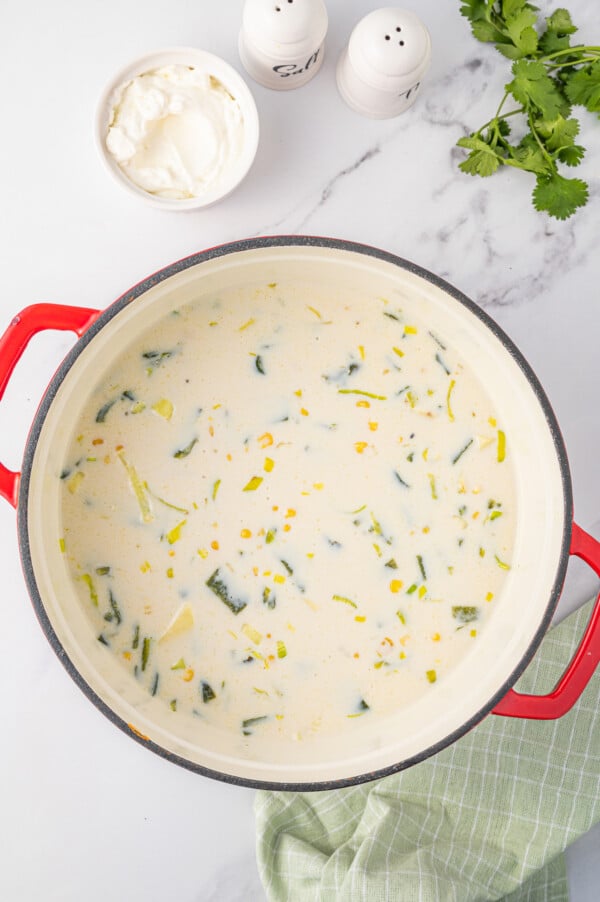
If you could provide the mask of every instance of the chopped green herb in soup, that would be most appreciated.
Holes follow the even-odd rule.
[[[422,321],[409,303],[351,295],[332,299],[279,283],[249,293],[231,292],[181,308],[145,333],[115,363],[81,412],[61,470],[62,532],[57,541],[102,654],[115,656],[131,677],[174,718],[196,718],[237,734],[250,745],[256,735],[307,740],[312,736],[358,730],[366,720],[388,715],[440,688],[486,630],[511,565],[516,516],[510,435],[466,360],[459,357],[436,323]]]

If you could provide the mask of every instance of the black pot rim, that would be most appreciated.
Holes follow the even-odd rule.
[[[479,723],[507,693],[528,666],[549,627],[560,596],[568,564],[573,514],[572,484],[565,445],[555,414],[540,382],[527,361],[510,338],[486,312],[452,285],[425,269],[396,255],[368,245],[342,239],[312,236],[282,235],[245,239],[217,246],[186,257],[160,270],[134,286],[105,309],[66,356],[50,382],[37,411],[26,444],[22,466],[17,513],[18,538],[24,576],[36,615],[50,644],[71,677],[92,703],[119,729],[161,757],[186,769],[223,782],[251,788],[287,791],[320,791],[351,786],[388,776],[421,762],[449,746]],[[542,409],[552,437],[561,475],[563,498],[564,529],[554,581],[544,613],[526,651],[500,688],[481,709],[443,739],[405,760],[373,771],[339,779],[292,783],[244,778],[208,768],[170,751],[134,730],[99,697],[73,664],[57,636],[46,612],[34,574],[28,528],[28,497],[32,466],[40,433],[61,383],[75,361],[97,334],[124,308],[156,285],[185,270],[212,259],[240,252],[273,247],[316,247],[360,254],[389,263],[418,276],[444,291],[474,315],[492,332],[526,377]]]

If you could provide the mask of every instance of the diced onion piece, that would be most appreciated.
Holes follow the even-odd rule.
[[[162,642],[173,637],[189,630],[194,626],[194,616],[192,607],[189,603],[185,603],[180,606],[162,634],[159,638],[159,642]]]
[[[242,627],[242,631],[254,644],[259,645],[263,637],[261,633],[259,632],[249,624],[245,623]]]
[[[86,475],[81,471],[77,471],[67,482],[67,488],[71,494],[75,494],[79,488],[82,482]]]

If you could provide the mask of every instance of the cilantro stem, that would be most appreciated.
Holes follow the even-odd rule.
[[[505,24],[504,18],[496,12],[494,8],[489,9],[490,15],[486,17],[491,24],[504,36],[510,38],[510,36],[505,28],[503,27]]]
[[[498,116],[498,111],[495,116],[479,128],[475,134],[476,136],[480,136],[483,131],[487,128],[491,127],[495,123],[508,118],[515,115],[520,114],[524,112],[524,108],[521,107]]]
[[[568,67],[583,64],[589,62],[593,62],[597,61],[600,57],[598,56],[591,56],[587,57],[583,57],[575,60],[569,60],[562,63],[558,63],[554,65],[548,67],[548,71],[554,71],[560,68]]]
[[[519,169],[523,171],[526,171],[520,162],[506,157],[498,156],[498,159],[501,164],[511,166],[515,168]]]
[[[600,55],[600,46],[594,45],[577,45],[562,49],[553,53],[538,57],[539,61],[544,63],[552,60],[558,57],[568,55],[576,55],[589,52]],[[577,64],[578,61],[573,61],[573,64]]]
[[[549,163],[552,169],[556,170],[556,165],[554,160],[547,150],[540,138],[535,125],[532,114],[528,113],[528,122],[532,133],[544,157]]]
[[[494,119],[498,119],[500,115],[503,106],[507,99],[509,95],[509,91],[506,91],[497,109]]]

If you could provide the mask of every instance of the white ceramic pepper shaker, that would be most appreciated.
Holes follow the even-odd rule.
[[[431,39],[428,31],[414,12],[396,8],[382,8],[367,14],[353,29],[347,46],[340,57],[337,68],[337,84],[342,97],[351,108],[368,117],[381,119],[394,117],[410,107],[416,99],[422,79],[429,66],[431,54]]]
[[[328,25],[328,16],[323,0],[246,0],[243,10],[241,31],[239,37],[239,52],[241,60],[248,74],[261,85],[278,90],[287,90],[299,87],[308,82],[320,69],[323,59],[324,41]]]

